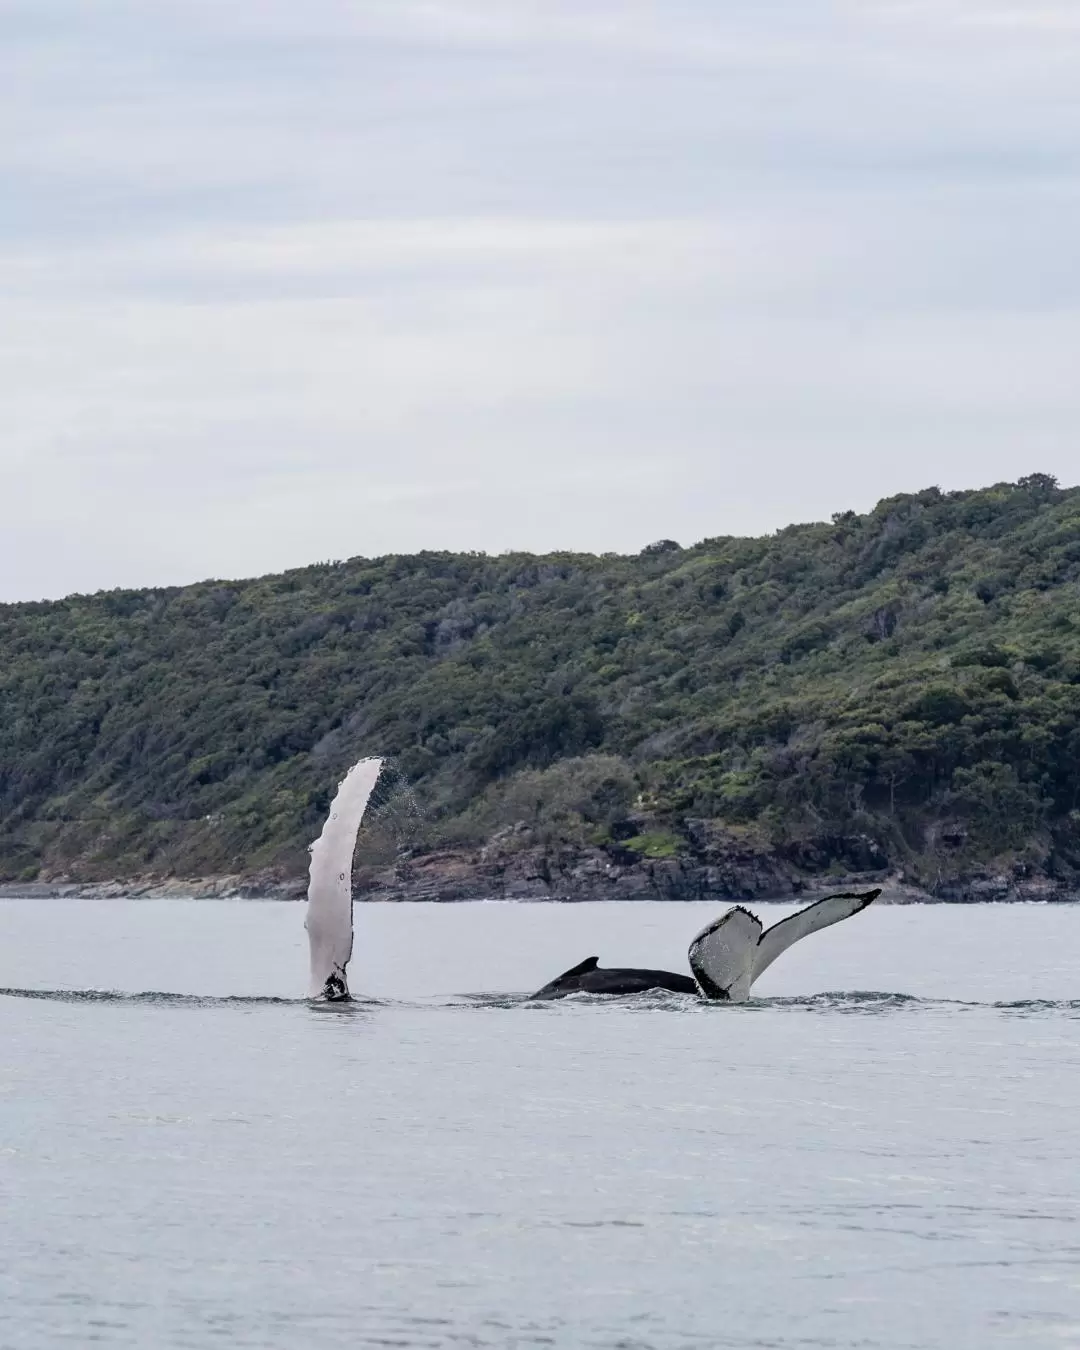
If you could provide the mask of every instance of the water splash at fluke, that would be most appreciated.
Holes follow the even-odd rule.
[[[354,764],[339,785],[320,836],[311,846],[306,926],[310,948],[310,997],[336,1001],[350,998],[345,971],[353,949],[352,886],[352,863],[358,832],[384,764],[384,759],[372,756]]]

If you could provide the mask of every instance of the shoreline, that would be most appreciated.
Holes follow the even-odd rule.
[[[882,887],[884,903],[1080,903],[1080,877],[1052,877],[1043,865],[1007,855],[983,861],[931,854],[907,866],[887,860],[858,837],[846,841],[847,867],[835,841],[784,853],[747,834],[715,830],[701,837],[694,852],[643,852],[612,842],[602,845],[538,838],[522,826],[498,832],[480,847],[456,845],[353,864],[353,895],[369,902],[406,903],[424,901],[442,903],[488,900],[552,903],[624,901],[697,901],[713,904],[810,901],[826,894]],[[79,862],[50,868],[31,878],[0,882],[0,898],[155,898],[303,900],[307,893],[308,871],[298,858],[277,864],[193,874],[149,867],[109,877]]]
[[[763,888],[755,894],[736,893],[729,887],[618,886],[492,886],[475,877],[475,884],[464,884],[460,878],[446,885],[416,884],[408,877],[382,875],[357,877],[354,882],[354,902],[387,904],[505,902],[529,904],[564,904],[626,902],[729,904],[799,904],[842,890],[882,887],[881,904],[1080,904],[1080,892],[1046,879],[1017,880],[1003,876],[953,880],[936,893],[895,876],[850,875],[819,879],[797,879],[792,886]],[[46,881],[0,883],[0,900],[78,899],[83,900],[134,899],[236,900],[299,902],[306,900],[307,877],[220,875],[205,877],[171,877],[145,875],[123,879],[80,881],[58,878]]]

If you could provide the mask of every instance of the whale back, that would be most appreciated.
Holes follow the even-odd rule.
[[[345,971],[353,949],[352,903],[352,858],[360,825],[383,766],[381,758],[366,758],[353,765],[339,785],[320,835],[310,848],[308,900],[305,924],[308,933],[310,950],[310,996],[345,1000],[349,995]]]
[[[559,976],[552,983],[578,976],[597,969],[598,965],[598,956],[590,956],[578,964],[564,972]]]
[[[599,968],[597,957],[592,956],[566,971],[530,996],[532,1000],[551,1001],[578,993],[615,996],[644,993],[657,990],[694,994],[698,992],[694,980],[688,976],[662,970],[638,968]]]
[[[701,992],[711,1000],[743,1002],[748,998],[755,971],[755,951],[762,932],[762,923],[751,913],[740,906],[731,909],[702,929],[692,941],[688,954],[689,963]]]

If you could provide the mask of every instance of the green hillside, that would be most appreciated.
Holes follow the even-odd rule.
[[[393,754],[414,785],[426,817],[415,847],[475,846],[508,827],[555,847],[599,846],[647,858],[691,856],[711,821],[783,853],[805,872],[889,864],[927,882],[997,858],[1054,877],[1080,876],[1080,492],[1039,475],[977,491],[945,493],[932,489],[763,538],[715,538],[685,549],[665,540],[635,556],[424,554],[328,563],[261,579],[109,593],[0,607],[0,878],[101,877],[304,869],[306,848],[343,768],[363,753]]]

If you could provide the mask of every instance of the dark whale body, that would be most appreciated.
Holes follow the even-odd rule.
[[[627,968],[602,969],[598,967],[598,958],[593,956],[565,972],[532,995],[534,1000],[553,1000],[577,993],[622,995],[638,993],[653,989],[661,989],[682,993],[699,994],[698,986],[692,977],[662,970]]]
[[[588,958],[537,991],[532,999],[554,1000],[576,993],[622,996],[657,989],[700,995],[711,1001],[742,1003],[748,999],[753,982],[791,945],[802,938],[857,914],[881,895],[880,887],[866,892],[843,892],[823,897],[766,929],[758,918],[742,906],[733,907],[701,930],[691,943],[688,955],[693,977],[660,970],[627,968],[599,969],[597,956]]]

